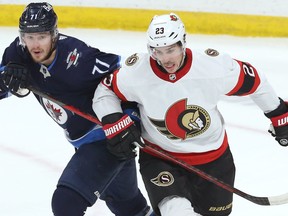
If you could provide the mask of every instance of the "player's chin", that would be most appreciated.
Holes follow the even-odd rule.
[[[35,55],[36,54],[31,54],[33,61],[37,63],[42,63],[40,62],[44,61],[45,57],[42,55],[37,54]]]

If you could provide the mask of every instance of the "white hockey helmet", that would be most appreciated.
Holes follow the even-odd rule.
[[[174,13],[170,13],[170,14],[161,15],[157,16],[159,15],[154,16],[150,24],[147,32],[148,46],[149,51],[150,51],[149,47],[150,48],[162,47],[167,46],[180,42],[183,47],[183,50],[185,50],[186,42],[185,38],[186,36],[185,27],[179,16]]]

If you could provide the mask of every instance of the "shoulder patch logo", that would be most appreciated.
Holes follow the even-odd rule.
[[[214,57],[219,55],[219,52],[218,51],[214,49],[209,48],[205,50],[205,53],[209,56]]]
[[[137,53],[136,53],[132,55],[126,59],[125,64],[128,66],[132,66],[133,65],[138,61],[139,57],[138,58]]]
[[[69,53],[66,60],[67,66],[66,70],[67,69],[68,69],[73,65],[75,66],[77,64],[78,60],[80,54],[78,52],[76,48],[71,52]]]

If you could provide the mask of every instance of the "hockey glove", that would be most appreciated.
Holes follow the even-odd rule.
[[[128,114],[133,121],[134,123],[137,127],[137,129],[141,132],[140,120],[141,121],[139,110],[137,106],[137,103],[133,102],[124,102],[126,103],[122,103],[121,107],[123,111],[124,114]]]
[[[0,99],[2,95],[7,94],[5,93],[9,90],[8,89],[4,83],[2,79],[0,79]]]
[[[274,110],[270,112],[265,114],[267,116],[266,117],[270,118],[271,122],[272,122],[268,131],[275,139],[281,146],[288,146],[288,103],[283,101],[284,100],[280,99],[280,105]]]
[[[103,128],[107,138],[107,146],[108,150],[120,160],[125,160],[133,158],[136,156],[136,146],[141,148],[145,146],[144,142],[139,131],[132,120],[127,114],[125,115],[121,113],[114,113],[103,117],[102,120]]]
[[[24,65],[13,62],[9,62],[5,67],[4,71],[1,76],[1,77],[4,83],[11,93],[19,97],[24,97],[26,96],[31,92],[27,89],[29,77],[29,73],[27,68]]]

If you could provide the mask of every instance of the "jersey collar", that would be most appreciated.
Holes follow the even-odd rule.
[[[183,65],[177,72],[170,74],[162,70],[161,71],[161,66],[157,63],[158,62],[151,57],[150,58],[150,63],[152,70],[155,74],[157,76],[161,79],[165,80],[166,81],[174,83],[180,79],[188,73],[192,65],[192,52],[190,49],[186,48],[186,58],[184,61]]]

